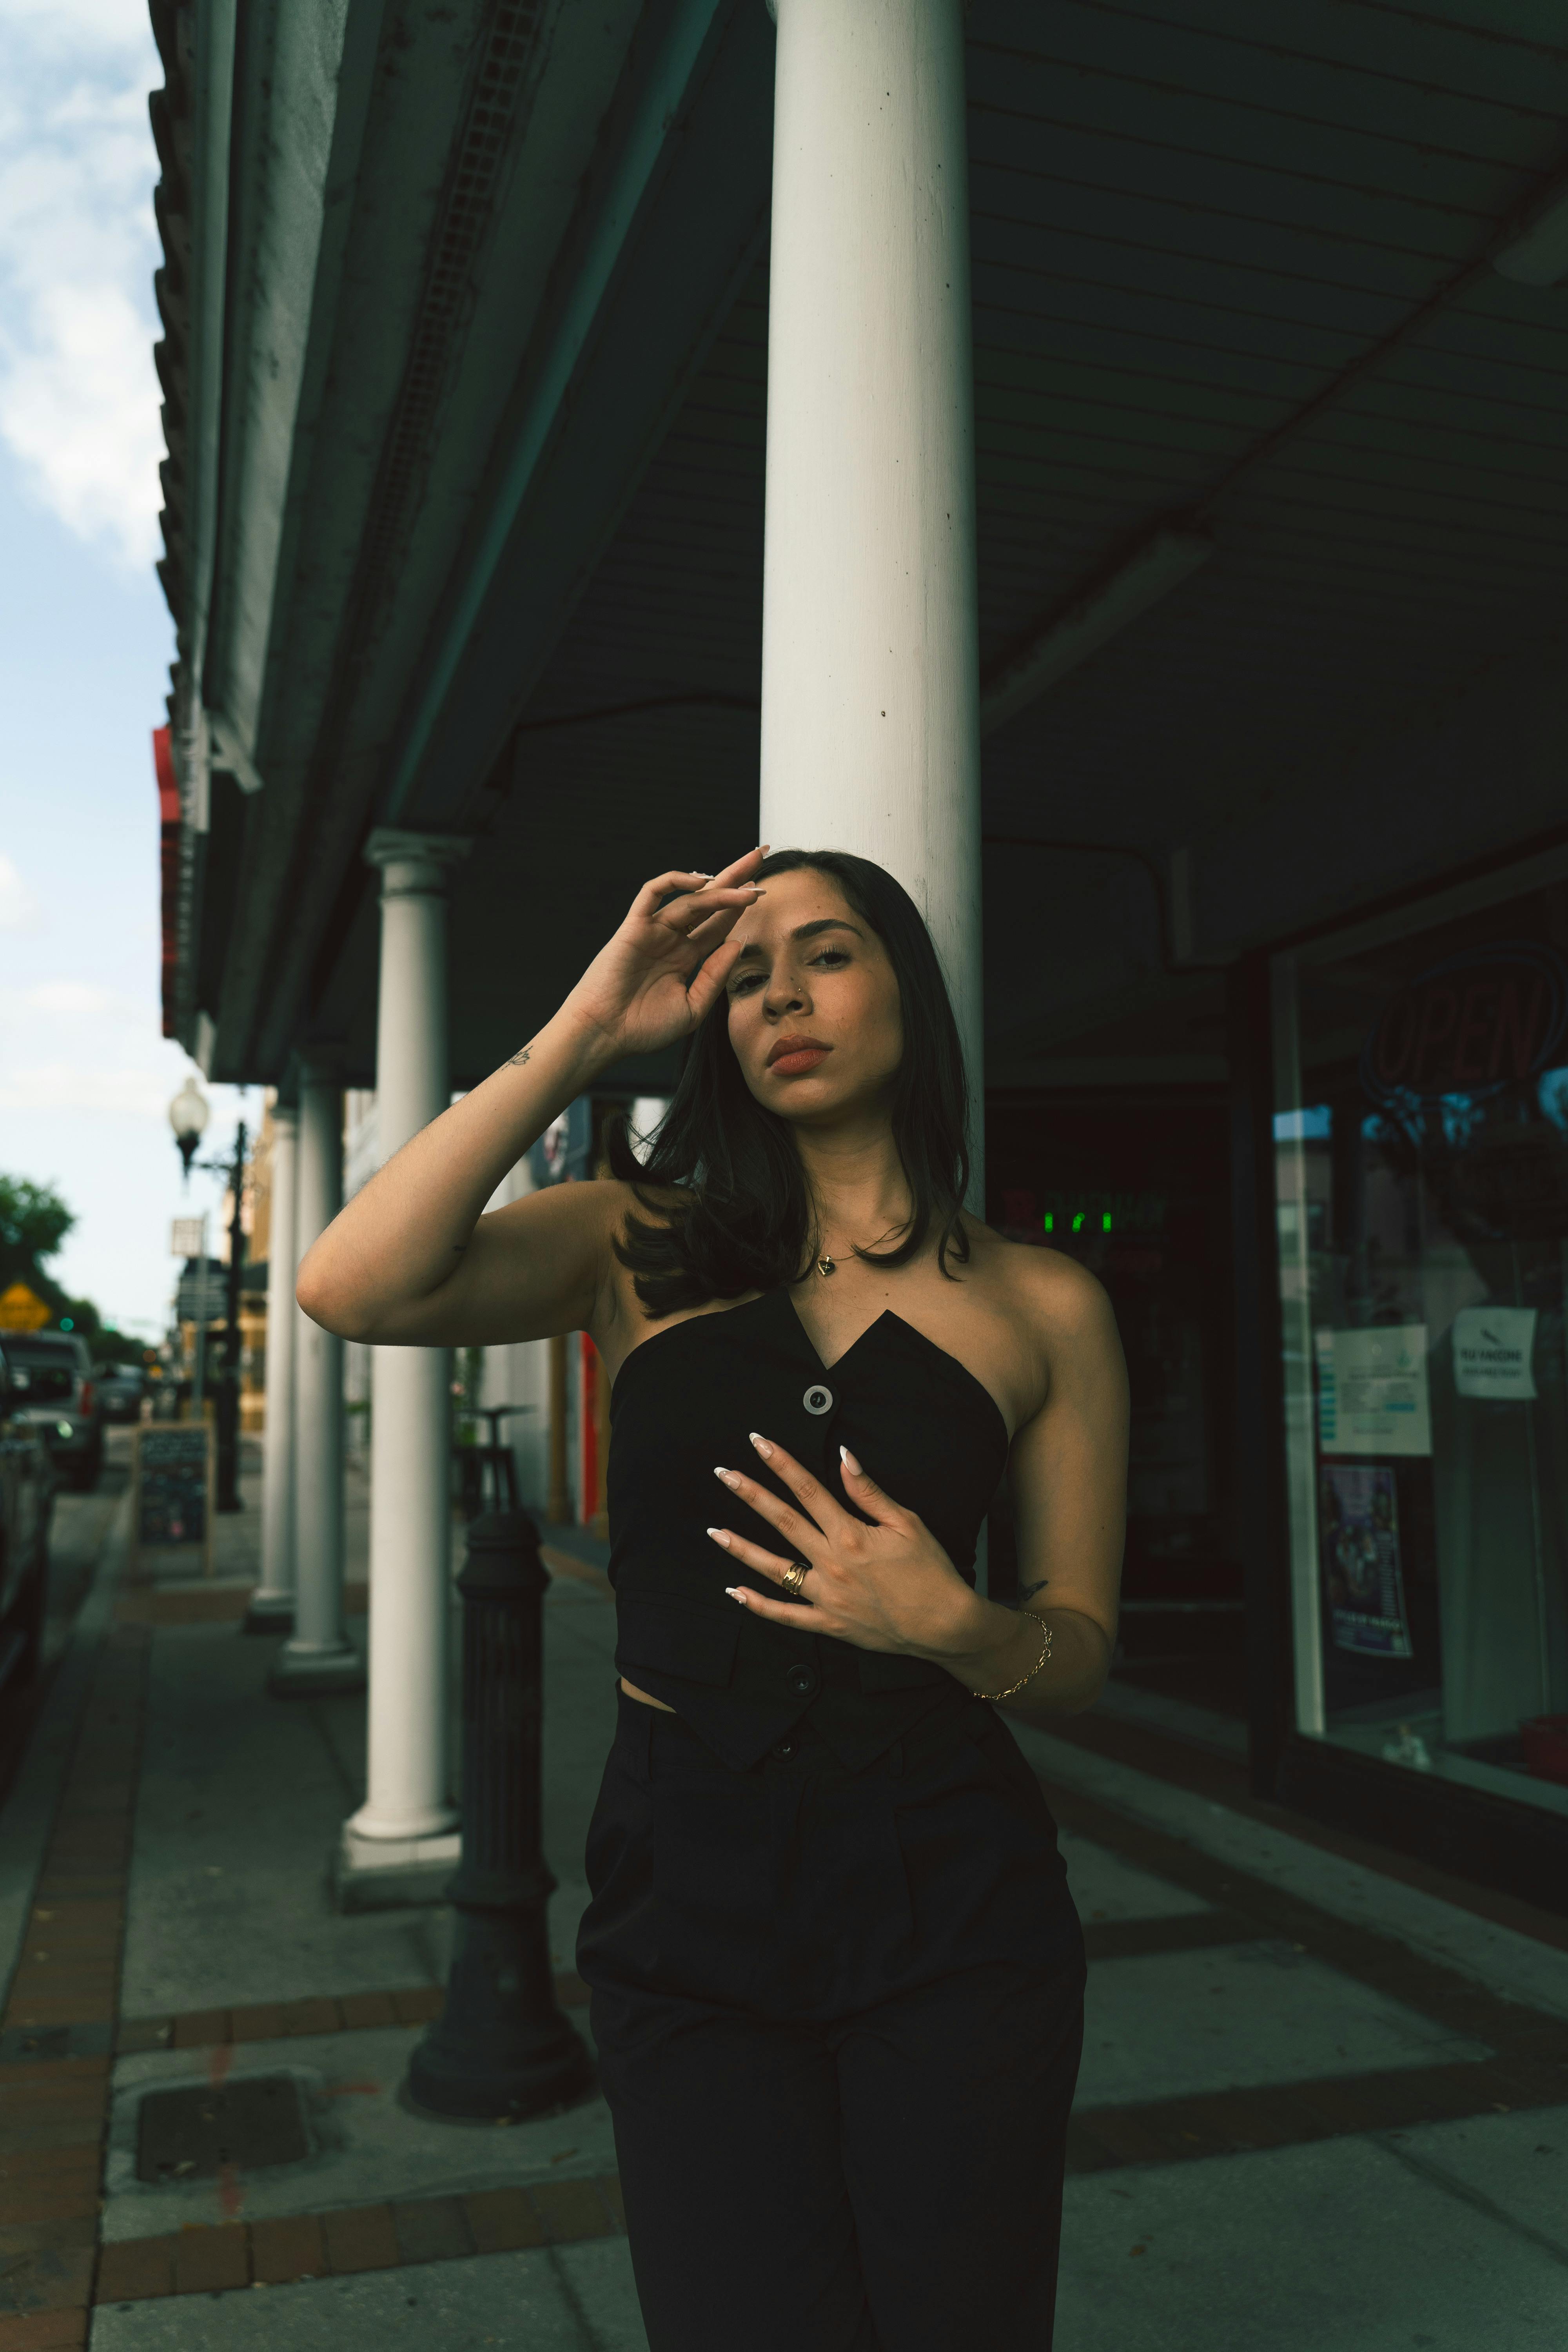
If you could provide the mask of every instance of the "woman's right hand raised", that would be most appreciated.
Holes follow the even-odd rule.
[[[611,1056],[658,1050],[691,1034],[720,995],[737,950],[731,947],[730,935],[741,915],[763,894],[752,878],[766,854],[766,845],[752,850],[710,877],[695,871],[670,871],[652,879],[639,891],[626,918],[564,1001],[563,1011],[593,1032]]]
[[[485,1202],[555,1114],[622,1055],[657,1050],[688,1034],[719,1000],[739,950],[730,939],[738,919],[762,895],[754,878],[766,852],[756,848],[715,876],[672,871],[649,881],[557,1013],[519,1054],[419,1131],[363,1186],[307,1253],[296,1291],[303,1310],[327,1329],[372,1343],[433,1346],[499,1344],[596,1327],[615,1234],[605,1205],[619,1197],[598,1185],[554,1185],[486,1215]]]

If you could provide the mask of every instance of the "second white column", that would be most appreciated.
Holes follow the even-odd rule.
[[[449,1799],[447,1752],[447,1634],[450,1606],[450,1353],[445,1349],[384,1347],[374,1351],[372,1377],[369,1687],[366,1801],[344,1825],[338,1871],[339,1897],[347,1907],[437,1900],[458,1856],[457,1811]],[[373,835],[365,855],[382,871],[382,928],[376,1058],[376,1158],[383,1164],[447,1108],[450,1092],[447,973],[447,894],[449,868],[468,847],[460,840],[386,830]]]
[[[342,1384],[343,1342],[295,1308],[294,1477],[293,1541],[295,1590],[294,1630],[273,1664],[268,1685],[276,1696],[325,1696],[355,1691],[363,1686],[363,1665],[343,1630],[343,1590],[345,1545]],[[304,1056],[300,1066],[295,1249],[302,1255],[336,1216],[342,1202],[342,1097],[335,1063]]]

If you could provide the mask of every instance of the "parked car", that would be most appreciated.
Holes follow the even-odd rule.
[[[78,1492],[88,1492],[96,1485],[104,1459],[104,1423],[88,1342],[79,1336],[58,1332],[0,1331],[0,1344],[8,1370],[13,1413],[29,1423],[45,1444],[62,1482]]]
[[[140,1366],[105,1365],[98,1368],[95,1377],[98,1395],[106,1423],[135,1423],[140,1421],[142,1402],[147,1391],[146,1374]]]
[[[57,1480],[50,1453],[33,1423],[26,1402],[31,1382],[17,1392],[5,1354],[0,1352],[0,1732],[11,1722],[17,1696],[36,1675],[41,1657],[47,1591],[48,1522]],[[0,1754],[10,1743],[0,1736]]]

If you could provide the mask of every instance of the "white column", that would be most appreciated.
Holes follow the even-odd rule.
[[[339,1897],[348,1905],[438,1898],[458,1854],[457,1813],[448,1794],[447,1633],[450,1611],[450,1352],[446,1349],[383,1347],[374,1351],[372,1391],[369,1704],[366,1801],[345,1825],[338,1869]],[[364,854],[382,871],[382,919],[376,1065],[376,1158],[382,1164],[447,1107],[450,1091],[447,975],[447,895],[449,868],[469,846],[464,841],[384,829],[373,835]]]
[[[280,1652],[268,1684],[275,1695],[315,1696],[362,1688],[364,1667],[343,1631],[344,1509],[342,1380],[342,1342],[296,1309],[294,1555],[296,1584],[294,1632]],[[336,1214],[342,1201],[342,1096],[335,1071],[308,1061],[301,1067],[297,1189],[297,1247],[301,1257]]]
[[[293,1295],[297,1270],[297,1111],[275,1103],[271,1108],[268,1259],[267,1323],[260,1581],[253,1594],[244,1623],[247,1633],[286,1633],[292,1629],[294,1612],[293,1518],[295,1485],[294,1407],[297,1310]]]
[[[963,0],[778,0],[771,262],[760,835],[774,847],[840,847],[882,864],[904,884],[929,923],[950,983],[973,1092],[978,1148],[982,1074],[981,882],[973,416]]]

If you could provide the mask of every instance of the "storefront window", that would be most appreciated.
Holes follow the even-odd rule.
[[[1277,1175],[1299,1729],[1365,1753],[1568,1811],[1568,1367],[1563,1346],[1568,1237],[1568,880],[1551,880],[1507,898],[1456,895],[1424,917],[1368,927],[1279,960],[1276,967]]]

